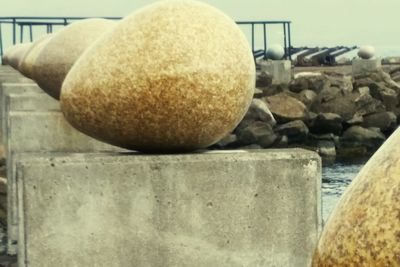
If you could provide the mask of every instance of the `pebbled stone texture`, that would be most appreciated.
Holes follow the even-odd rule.
[[[315,254],[312,266],[400,266],[400,149],[400,130],[397,130],[376,153],[363,168],[344,194],[331,215],[324,229]]]
[[[41,51],[34,63],[32,67],[33,72],[32,77],[44,91],[53,97],[59,99],[61,87],[66,75],[72,66],[87,48],[103,34],[113,26],[117,23],[116,22],[103,19],[86,19],[76,22],[75,22],[59,31],[52,37]]]
[[[111,144],[130,149],[151,152],[178,152],[194,150],[214,144],[233,130],[243,117],[251,102],[255,84],[255,67],[250,47],[244,35],[233,20],[211,6],[195,1],[161,1],[136,12],[123,20],[113,30],[96,43],[72,68],[63,85],[61,99],[61,108],[68,121],[76,128],[93,137]]]

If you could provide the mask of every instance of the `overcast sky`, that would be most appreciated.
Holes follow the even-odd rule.
[[[368,44],[374,45],[380,54],[390,54],[396,51],[400,56],[400,0],[270,0],[247,0],[243,1],[223,0],[203,0],[206,2],[217,7],[232,17],[236,20],[292,20],[292,42],[294,46],[305,46],[361,45]],[[0,0],[2,3],[0,11],[0,16],[124,16],[141,7],[155,1],[151,0],[39,0]],[[280,41],[281,29],[272,27],[268,29],[274,42]]]

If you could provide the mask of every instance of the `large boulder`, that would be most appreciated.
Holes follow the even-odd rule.
[[[324,75],[320,73],[310,72],[300,72],[302,73],[297,73],[292,81],[289,86],[290,90],[296,93],[298,93],[304,90],[311,90],[317,93],[321,92],[324,88],[326,88],[330,87],[330,83],[327,77]]]
[[[47,34],[35,41],[25,54],[21,61],[20,61],[18,69],[23,75],[29,78],[32,78],[33,72],[33,66],[38,57],[43,49],[52,37],[52,34]]]
[[[394,130],[397,126],[397,119],[396,115],[392,112],[379,112],[381,113],[376,113],[365,116],[364,115],[362,126],[367,128],[370,127],[374,127],[378,128],[382,131],[384,132]]]
[[[255,65],[251,49],[245,35],[233,20],[218,10],[204,3],[195,1],[159,1],[130,15],[121,21],[113,30],[102,37],[76,62],[64,81],[61,96],[61,109],[67,120],[80,131],[100,140],[129,149],[147,152],[182,152],[207,147],[215,143],[232,131],[243,118],[250,105],[254,91],[255,81]]]
[[[72,66],[89,46],[93,44],[98,38],[114,26],[115,26],[116,22],[103,19],[87,19],[72,23],[54,34],[37,55],[32,67],[32,77],[43,90],[55,99],[59,99],[62,84],[67,74]]]
[[[278,126],[274,130],[281,135],[287,136],[289,140],[289,142],[295,142],[304,141],[307,137],[309,130],[303,121],[299,120],[295,120]]]
[[[312,127],[310,128],[311,132],[318,134],[332,133],[336,135],[340,134],[341,133],[343,128],[342,124],[343,120],[340,115],[333,113],[319,113],[313,123]]]
[[[261,121],[269,123],[273,126],[277,123],[276,122],[273,116],[273,115],[268,108],[267,104],[262,100],[260,99],[253,99],[251,103],[250,107],[245,116],[243,120],[257,121]]]
[[[314,91],[310,90],[304,90],[297,94],[295,93],[291,94],[291,95],[300,101],[309,109],[317,98],[317,94]]]
[[[264,122],[256,121],[258,122],[253,122],[246,127],[238,133],[238,143],[242,145],[250,145],[255,144],[260,146],[264,148],[267,148],[273,145],[278,138],[270,124]]]
[[[364,116],[365,115],[367,115],[375,113],[382,112],[386,111],[386,107],[384,106],[382,102],[374,98],[369,94],[365,93],[367,94],[362,94],[357,98],[354,101],[354,102],[356,106],[356,114]]]
[[[385,135],[380,132],[379,129],[369,128],[364,128],[360,126],[352,126],[344,132],[340,140],[342,146],[347,147],[354,147],[361,146],[366,147],[371,150],[377,149],[385,140]]]
[[[283,92],[275,95],[264,98],[270,110],[275,117],[278,122],[286,122],[294,120],[303,120],[307,118],[307,109],[305,105],[301,102],[288,94]]]
[[[350,93],[344,91],[337,87],[329,87],[331,88],[326,88],[321,91],[314,102],[311,107],[311,111],[312,111],[318,114],[321,113],[334,113],[339,115],[345,120],[350,120],[354,115],[357,109],[355,101],[360,95],[356,90]]]

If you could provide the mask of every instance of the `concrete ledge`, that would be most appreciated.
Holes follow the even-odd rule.
[[[43,95],[44,95],[44,93],[36,84],[32,84],[28,83],[29,84],[13,83],[3,83],[0,87],[0,106],[1,104],[0,111],[0,123],[2,136],[1,140],[4,144],[6,138],[3,133],[5,132],[5,122],[6,111],[8,104],[7,100],[6,102],[6,97],[11,94],[37,93]]]
[[[14,158],[18,153],[27,152],[37,152],[41,151],[54,152],[82,152],[105,151],[126,151],[120,148],[112,146],[94,139],[81,133],[68,124],[60,111],[44,111],[40,112],[34,111],[7,111],[6,122],[4,127],[3,136],[5,136],[5,143],[8,186],[8,241],[8,250],[9,254],[16,254],[17,230],[18,219],[17,216],[17,202]],[[7,99],[9,99],[9,103],[13,103],[14,98],[23,99],[11,94]],[[18,102],[17,107],[25,108],[28,106]]]
[[[321,168],[319,156],[311,151],[297,150],[267,150],[247,152],[230,152],[166,155],[114,154],[64,154],[20,155],[17,163],[20,227],[19,266],[41,267],[50,266],[181,266],[216,266],[220,267],[251,266],[309,266],[321,224]]]

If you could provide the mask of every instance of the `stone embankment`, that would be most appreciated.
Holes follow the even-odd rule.
[[[400,72],[400,67],[389,72],[380,71],[354,76],[333,72],[302,72],[296,74],[290,84],[284,85],[271,85],[272,77],[266,72],[258,72],[256,90],[251,107],[243,120],[234,131],[215,146],[219,148],[268,148],[299,147],[308,148],[317,152],[327,160],[333,160],[337,157],[352,157],[369,156],[376,150],[397,127],[399,123],[400,107]]]

